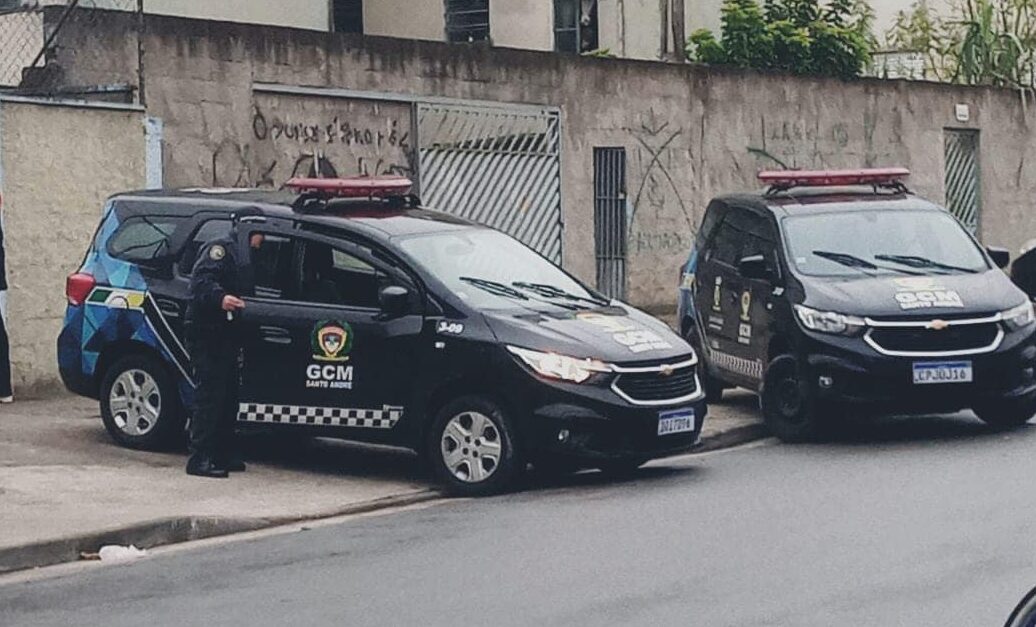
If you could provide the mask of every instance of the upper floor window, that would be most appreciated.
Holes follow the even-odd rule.
[[[333,0],[332,9],[334,32],[363,34],[363,0]]]
[[[447,40],[451,42],[463,42],[484,41],[489,39],[489,0],[445,0],[445,19]]]
[[[555,50],[563,52],[583,53],[595,50],[599,48],[598,35],[597,0],[554,0],[554,16]]]

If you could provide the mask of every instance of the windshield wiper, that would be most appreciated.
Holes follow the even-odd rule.
[[[940,269],[955,272],[960,272],[973,274],[979,272],[979,270],[940,263],[925,257],[912,255],[877,254],[873,257],[878,260],[898,263],[913,268],[920,268]]]
[[[519,299],[520,300],[530,300],[527,296],[518,290],[505,284],[487,279],[463,276],[458,279],[480,288],[495,295]]]
[[[511,284],[515,287],[527,290],[548,298],[558,298],[575,301],[586,302],[601,306],[606,306],[611,303],[606,300],[598,298],[580,296],[566,291],[556,286],[547,284],[539,283],[518,281]]]
[[[811,252],[817,256],[832,261],[841,265],[859,269],[866,274],[874,276],[874,273],[867,271],[882,270],[886,270],[901,273],[915,275],[920,274],[901,268],[885,266],[880,266],[860,257],[847,253],[819,250],[815,250]]]

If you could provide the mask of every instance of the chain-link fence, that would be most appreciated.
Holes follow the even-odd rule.
[[[34,95],[61,95],[118,94],[117,98],[130,100],[140,79],[136,75],[131,82],[125,71],[112,81],[98,80],[105,65],[105,59],[83,59],[86,47],[81,51],[76,43],[98,20],[122,19],[134,28],[127,30],[126,40],[110,43],[115,50],[129,45],[136,51],[138,65],[141,52],[136,28],[142,6],[141,0],[0,0],[0,91]],[[83,77],[66,75],[60,58],[75,59],[76,68],[97,68],[101,72]]]

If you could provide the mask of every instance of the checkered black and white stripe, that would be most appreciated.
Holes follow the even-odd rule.
[[[757,360],[750,360],[714,350],[709,350],[709,358],[712,363],[721,367],[727,370],[739,373],[757,380],[761,380],[763,376],[763,365],[761,361]]]
[[[241,403],[239,407],[238,422],[288,424],[386,429],[392,428],[402,416],[403,411],[401,407],[385,406],[381,409],[351,409],[324,407],[310,407],[264,404]]]

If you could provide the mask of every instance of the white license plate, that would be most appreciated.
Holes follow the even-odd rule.
[[[921,384],[966,383],[973,381],[973,370],[971,361],[957,361],[955,362],[914,362],[913,367],[913,384]]]
[[[695,428],[695,413],[693,409],[682,409],[662,412],[659,413],[658,428],[657,434],[660,436],[693,431]]]

